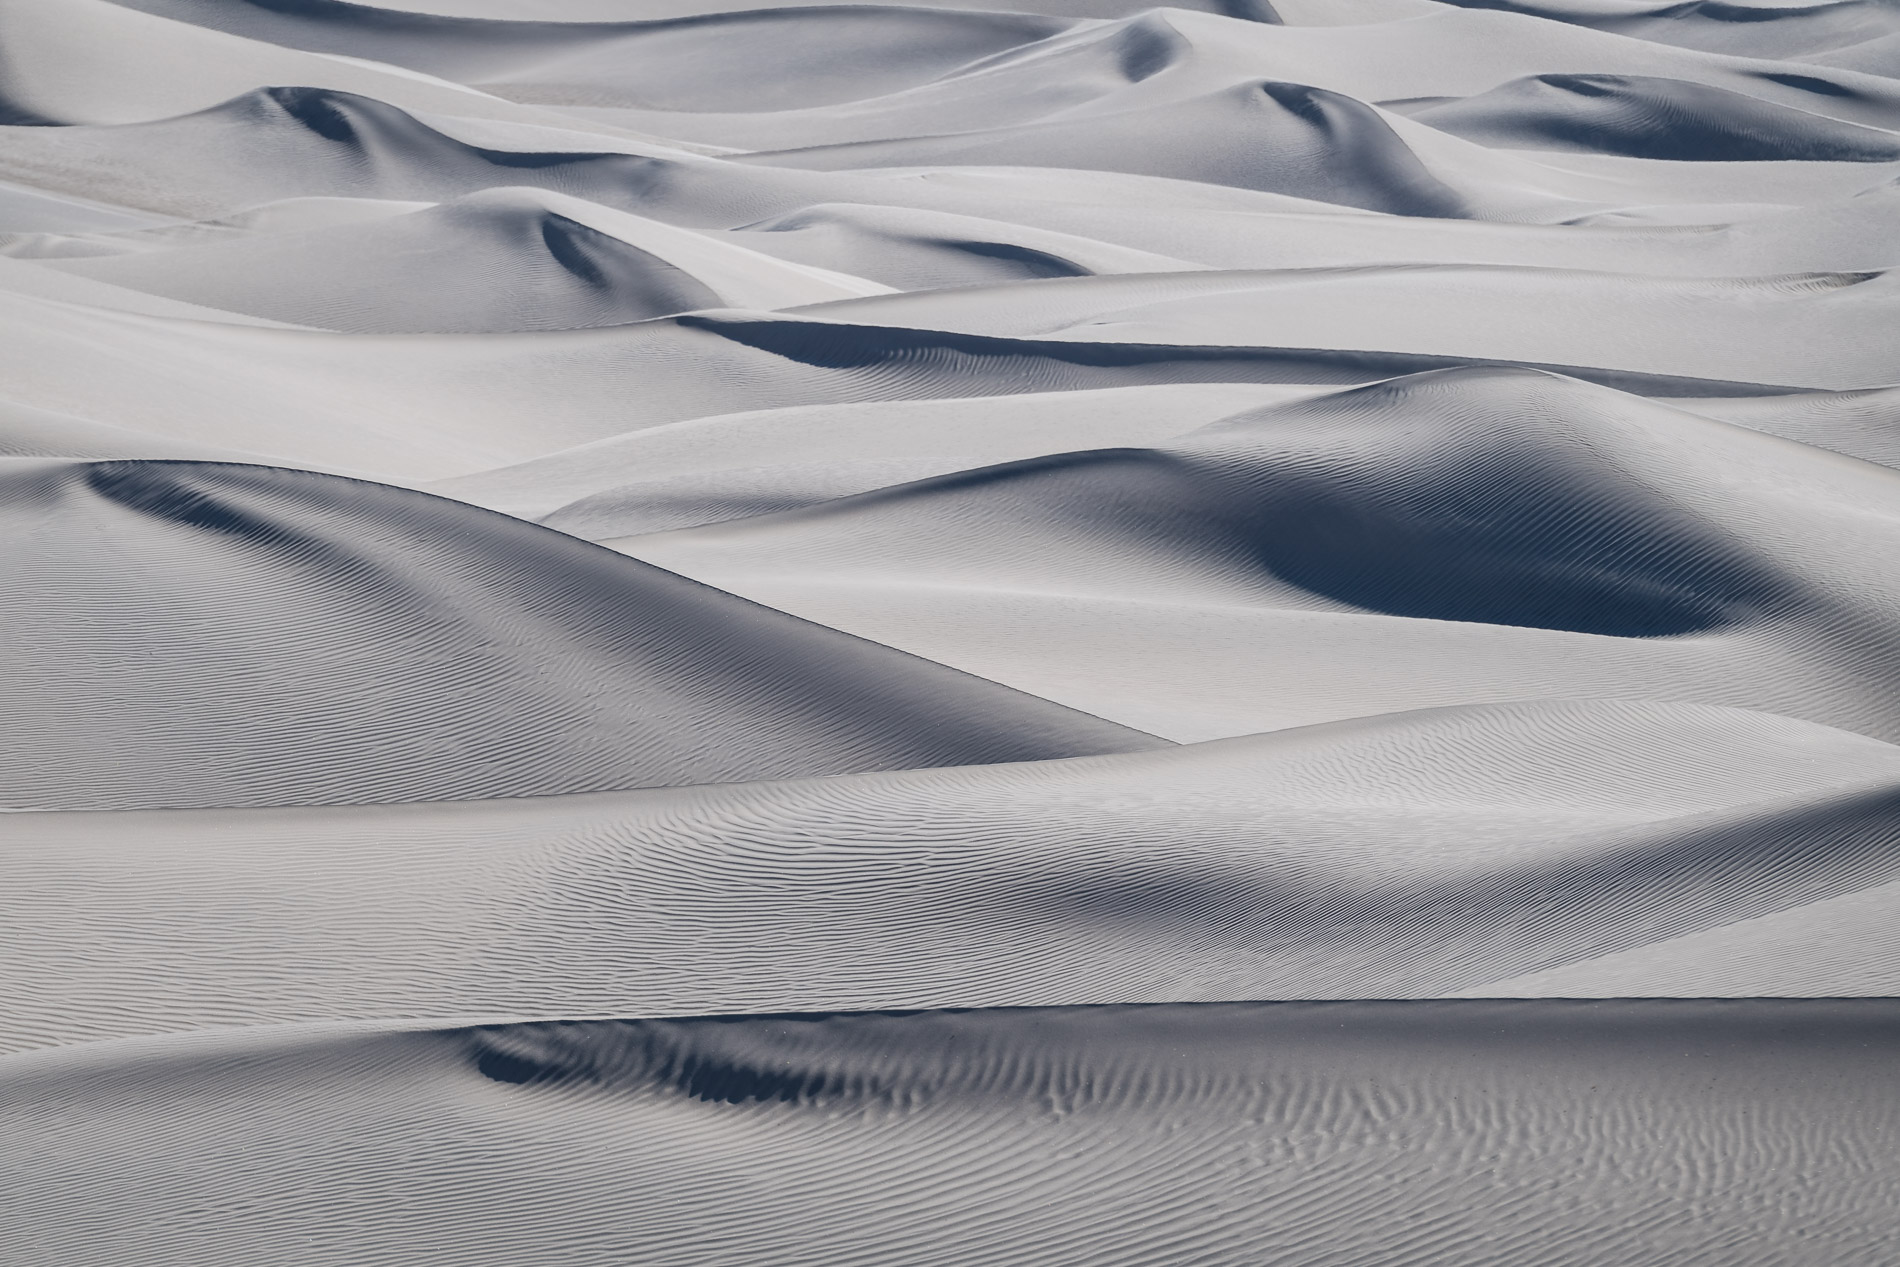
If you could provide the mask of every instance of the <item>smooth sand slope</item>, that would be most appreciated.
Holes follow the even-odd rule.
[[[1893,994],[1900,982],[1892,957],[1866,956],[1862,929],[1891,928],[1900,898],[1900,748],[1768,714],[1692,706],[1590,702],[1428,710],[1128,755],[643,793],[367,807],[0,815],[6,938],[0,1012],[14,1048],[208,1026],[439,1016],[605,1016],[1265,998],[1367,998],[1552,992],[1494,983],[1589,972],[1608,955],[1636,958],[1614,993],[1671,995],[1685,972],[1733,969],[1735,949],[1698,954],[1691,940],[1741,939],[1764,919],[1804,931],[1764,994]],[[1857,921],[1830,915],[1844,901],[1866,911]]]
[[[1325,389],[1283,385],[1210,383],[1156,385],[988,397],[787,407],[700,418],[629,433],[510,466],[434,483],[432,491],[546,523],[574,535],[600,539],[756,516],[1000,462],[1066,452],[1079,446],[1155,444],[1250,407],[1315,394]]]
[[[12,671],[3,798],[11,807],[127,808],[417,800],[525,795],[1073,755],[1159,746],[1163,742],[756,605],[543,529],[418,493],[263,467],[127,462],[84,464],[20,461],[3,470],[17,548],[5,565]]]
[[[1900,1259],[1892,1158],[1900,920],[1900,9],[1890,0],[1020,0],[787,0],[0,0],[0,1262],[27,1264],[617,1264],[1856,1267]]]

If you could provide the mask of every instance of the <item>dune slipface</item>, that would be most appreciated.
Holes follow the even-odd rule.
[[[0,0],[0,1262],[26,1264],[761,1264],[1836,1267],[1900,1258],[1900,1002],[1900,11],[1882,0],[1258,0],[736,4],[695,0]]]

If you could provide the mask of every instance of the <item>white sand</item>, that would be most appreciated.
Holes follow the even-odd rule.
[[[1900,9],[1890,0],[1263,0],[728,4],[698,0],[0,0],[0,1263],[43,1264],[672,1264],[1838,1267],[1894,1261],[1900,953]]]

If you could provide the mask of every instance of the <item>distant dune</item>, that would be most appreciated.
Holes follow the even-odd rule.
[[[1893,0],[872,0],[0,0],[0,1202],[0,1263],[37,1267],[138,1264],[1287,1267],[1869,1267],[1895,1260],[1900,876],[1900,6]]]

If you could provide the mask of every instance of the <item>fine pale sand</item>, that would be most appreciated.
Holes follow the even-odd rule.
[[[1900,1251],[1900,7],[1891,0],[1200,0],[884,0],[0,0],[0,1261],[11,1267],[237,1264],[1500,1267],[1875,1267]]]
[[[314,1026],[229,1031],[86,1047],[10,1060],[0,1072],[0,1104],[8,1116],[0,1231],[43,1261],[90,1267],[130,1262],[359,1264],[572,1262],[1016,1264],[1285,1263],[1338,1264],[1885,1263],[1899,1230],[1891,1169],[1900,1134],[1900,1015],[1891,1001],[1252,1004],[364,1029]]]

